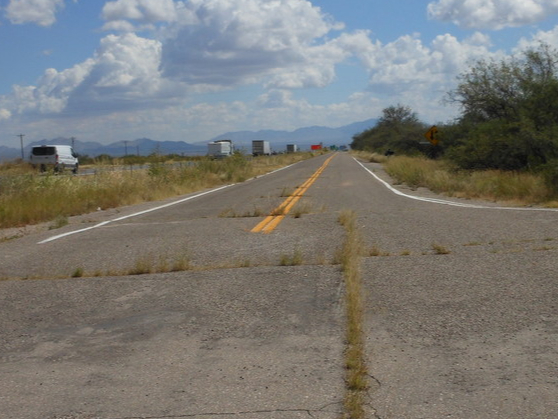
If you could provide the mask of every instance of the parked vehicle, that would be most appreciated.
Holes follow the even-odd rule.
[[[253,140],[252,143],[252,154],[255,156],[265,155],[269,155],[271,154],[271,150],[269,141],[259,140]]]
[[[79,165],[78,157],[70,145],[42,145],[32,147],[29,160],[33,167],[38,167],[43,172],[52,167],[55,172],[61,172],[70,167],[73,173],[77,173]]]
[[[208,156],[215,158],[222,158],[230,156],[233,154],[234,148],[231,140],[219,140],[212,142],[208,143]]]

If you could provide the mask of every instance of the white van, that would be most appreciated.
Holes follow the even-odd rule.
[[[73,173],[77,173],[79,165],[77,154],[73,150],[71,146],[67,145],[44,145],[40,146],[34,146],[31,151],[30,158],[30,163],[35,167],[39,167],[41,171],[46,171],[48,167],[52,167],[55,172],[61,172],[67,168],[72,168]]]

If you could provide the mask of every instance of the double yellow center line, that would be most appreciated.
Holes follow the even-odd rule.
[[[304,194],[308,188],[312,185],[325,169],[335,155],[333,155],[328,158],[316,172],[290,195],[283,203],[273,210],[269,216],[268,216],[250,231],[254,233],[260,233],[258,232],[268,233],[272,232],[285,217],[296,203]]]

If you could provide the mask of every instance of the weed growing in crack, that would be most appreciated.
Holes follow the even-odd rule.
[[[438,244],[432,244],[432,249],[434,250],[435,254],[440,255],[450,254],[451,252],[450,250],[443,246]]]
[[[303,255],[299,248],[295,249],[292,255],[283,254],[280,259],[280,263],[279,261],[280,266],[295,266],[302,265],[303,263]]]
[[[375,257],[382,256],[390,256],[390,253],[388,252],[383,251],[378,247],[374,245],[369,251],[369,256]]]
[[[346,389],[344,401],[345,411],[344,419],[364,419],[364,400],[368,385],[368,377],[364,345],[362,279],[360,269],[360,261],[363,245],[362,240],[356,228],[356,214],[352,211],[343,211],[339,217],[339,221],[345,228],[345,239],[339,257],[341,262],[346,289],[345,296],[346,318],[347,318],[346,333],[345,365],[346,371]]]

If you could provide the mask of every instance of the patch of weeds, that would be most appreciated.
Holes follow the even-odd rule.
[[[547,251],[556,249],[554,247],[546,246],[540,246],[542,247],[534,248],[533,251]]]
[[[249,259],[245,259],[245,260],[240,261],[238,265],[239,267],[244,268],[251,267],[252,265],[251,261]]]
[[[544,241],[553,241],[556,239],[549,237],[548,237],[543,240]]]
[[[299,248],[295,249],[292,255],[283,254],[280,259],[280,266],[295,266],[302,265],[303,261],[303,255]]]
[[[185,254],[175,259],[170,270],[172,272],[177,272],[184,271],[192,269],[191,262],[189,255],[186,252]]]
[[[155,267],[155,272],[162,273],[168,272],[170,271],[168,259],[164,256],[160,255],[158,259],[158,262],[156,268]]]
[[[83,277],[84,273],[84,272],[83,268],[79,267],[75,269],[71,276],[73,278],[79,278]]]
[[[464,244],[463,246],[480,246],[481,244],[480,242],[472,241],[474,242],[469,242]]]
[[[308,214],[312,212],[312,205],[308,202],[300,203],[299,201],[291,213],[294,219],[295,218],[301,218],[303,214]]]
[[[150,255],[146,255],[136,259],[135,266],[128,271],[128,275],[139,275],[152,273],[153,269],[153,257]]]
[[[345,238],[340,255],[345,286],[346,329],[344,362],[346,371],[345,380],[345,394],[344,401],[345,413],[342,417],[354,419],[364,419],[365,415],[364,409],[366,393],[369,387],[364,342],[363,321],[364,304],[363,300],[362,277],[360,270],[360,258],[362,254],[363,243],[356,227],[356,214],[352,211],[343,211],[339,217],[339,221],[345,228]]]
[[[56,217],[52,225],[49,226],[49,230],[57,229],[65,226],[68,225],[69,221],[67,216],[60,215]]]
[[[266,214],[264,212],[261,208],[254,206],[254,207],[253,211],[249,212],[249,211],[244,214],[243,216],[246,217],[260,217]]]
[[[235,212],[232,208],[228,208],[223,210],[218,214],[219,219],[220,218],[232,218],[236,217],[236,214]]]
[[[369,256],[373,257],[384,256],[390,256],[390,253],[388,252],[383,251],[378,247],[374,245],[369,251]]]
[[[450,250],[443,246],[438,244],[432,244],[432,249],[433,249],[435,254],[440,255],[450,254],[451,252]]]
[[[412,253],[408,250],[403,250],[400,254],[400,256],[408,256]]]
[[[254,206],[254,209],[251,211],[247,211],[241,214],[240,214],[234,210],[235,209],[229,208],[224,210],[219,213],[218,217],[223,218],[239,218],[260,217],[266,214],[264,212],[261,208]]]

